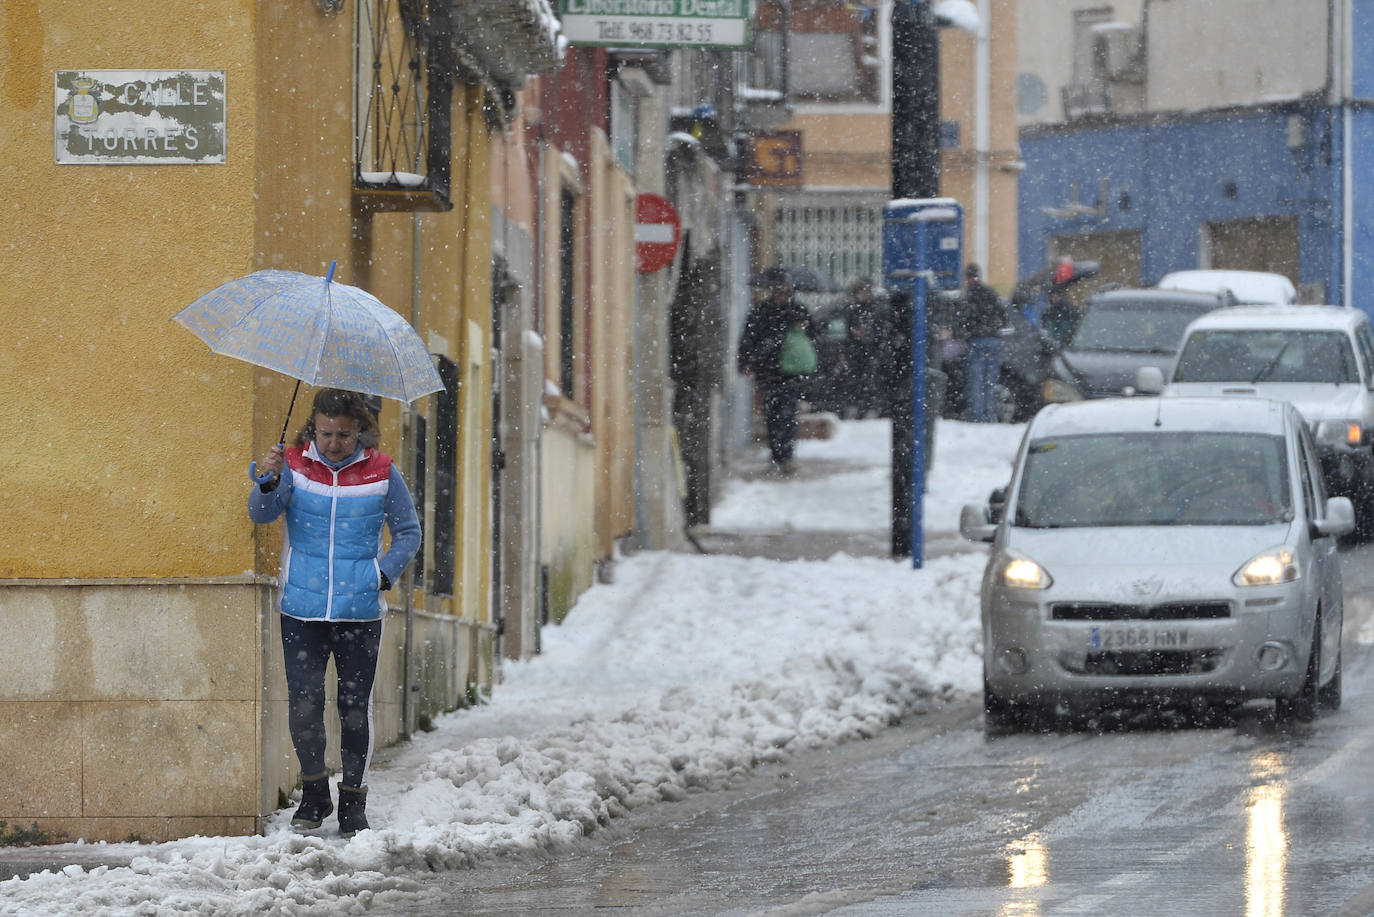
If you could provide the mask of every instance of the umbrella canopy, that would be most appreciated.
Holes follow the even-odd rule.
[[[841,288],[830,276],[820,271],[804,267],[790,267],[774,266],[755,274],[749,281],[749,286],[766,288],[785,284],[800,292],[838,292]]]
[[[173,317],[207,343],[213,351],[277,371],[311,385],[340,388],[409,402],[444,387],[421,336],[397,313],[360,288],[333,282],[334,264],[326,277],[281,270],[262,270],[228,282],[206,293]]]

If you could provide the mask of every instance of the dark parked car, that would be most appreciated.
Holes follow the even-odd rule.
[[[1185,330],[1191,321],[1230,302],[1217,295],[1153,289],[1116,289],[1095,294],[1085,301],[1077,325],[1067,344],[1052,358],[1042,392],[1046,402],[1062,402],[1134,394],[1136,371],[1144,366],[1158,366],[1167,379],[1173,367]]]

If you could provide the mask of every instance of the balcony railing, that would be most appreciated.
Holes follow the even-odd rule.
[[[1061,93],[1065,120],[1073,120],[1084,117],[1110,114],[1113,110],[1111,95],[1108,85],[1104,83],[1080,83],[1067,85],[1062,88]]]

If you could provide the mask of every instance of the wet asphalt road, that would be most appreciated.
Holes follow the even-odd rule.
[[[1283,731],[1274,727],[1271,705],[1251,705],[1226,724],[1198,726],[1179,716],[993,738],[983,735],[979,698],[971,697],[887,731],[875,739],[797,758],[731,789],[638,811],[571,850],[527,861],[497,863],[430,878],[430,894],[397,914],[572,914],[603,910],[639,915],[992,915],[998,917],[1053,915],[1203,915],[1249,917],[1374,915],[1374,550],[1364,545],[1346,553],[1345,705],[1314,724]]]

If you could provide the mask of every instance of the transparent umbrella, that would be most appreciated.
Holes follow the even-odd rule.
[[[419,334],[398,313],[364,290],[333,281],[336,263],[332,261],[326,277],[284,270],[262,270],[227,282],[204,294],[173,317],[207,343],[213,351],[278,371],[297,380],[280,439],[283,443],[301,383],[345,389],[408,402],[442,389],[444,385]]]

